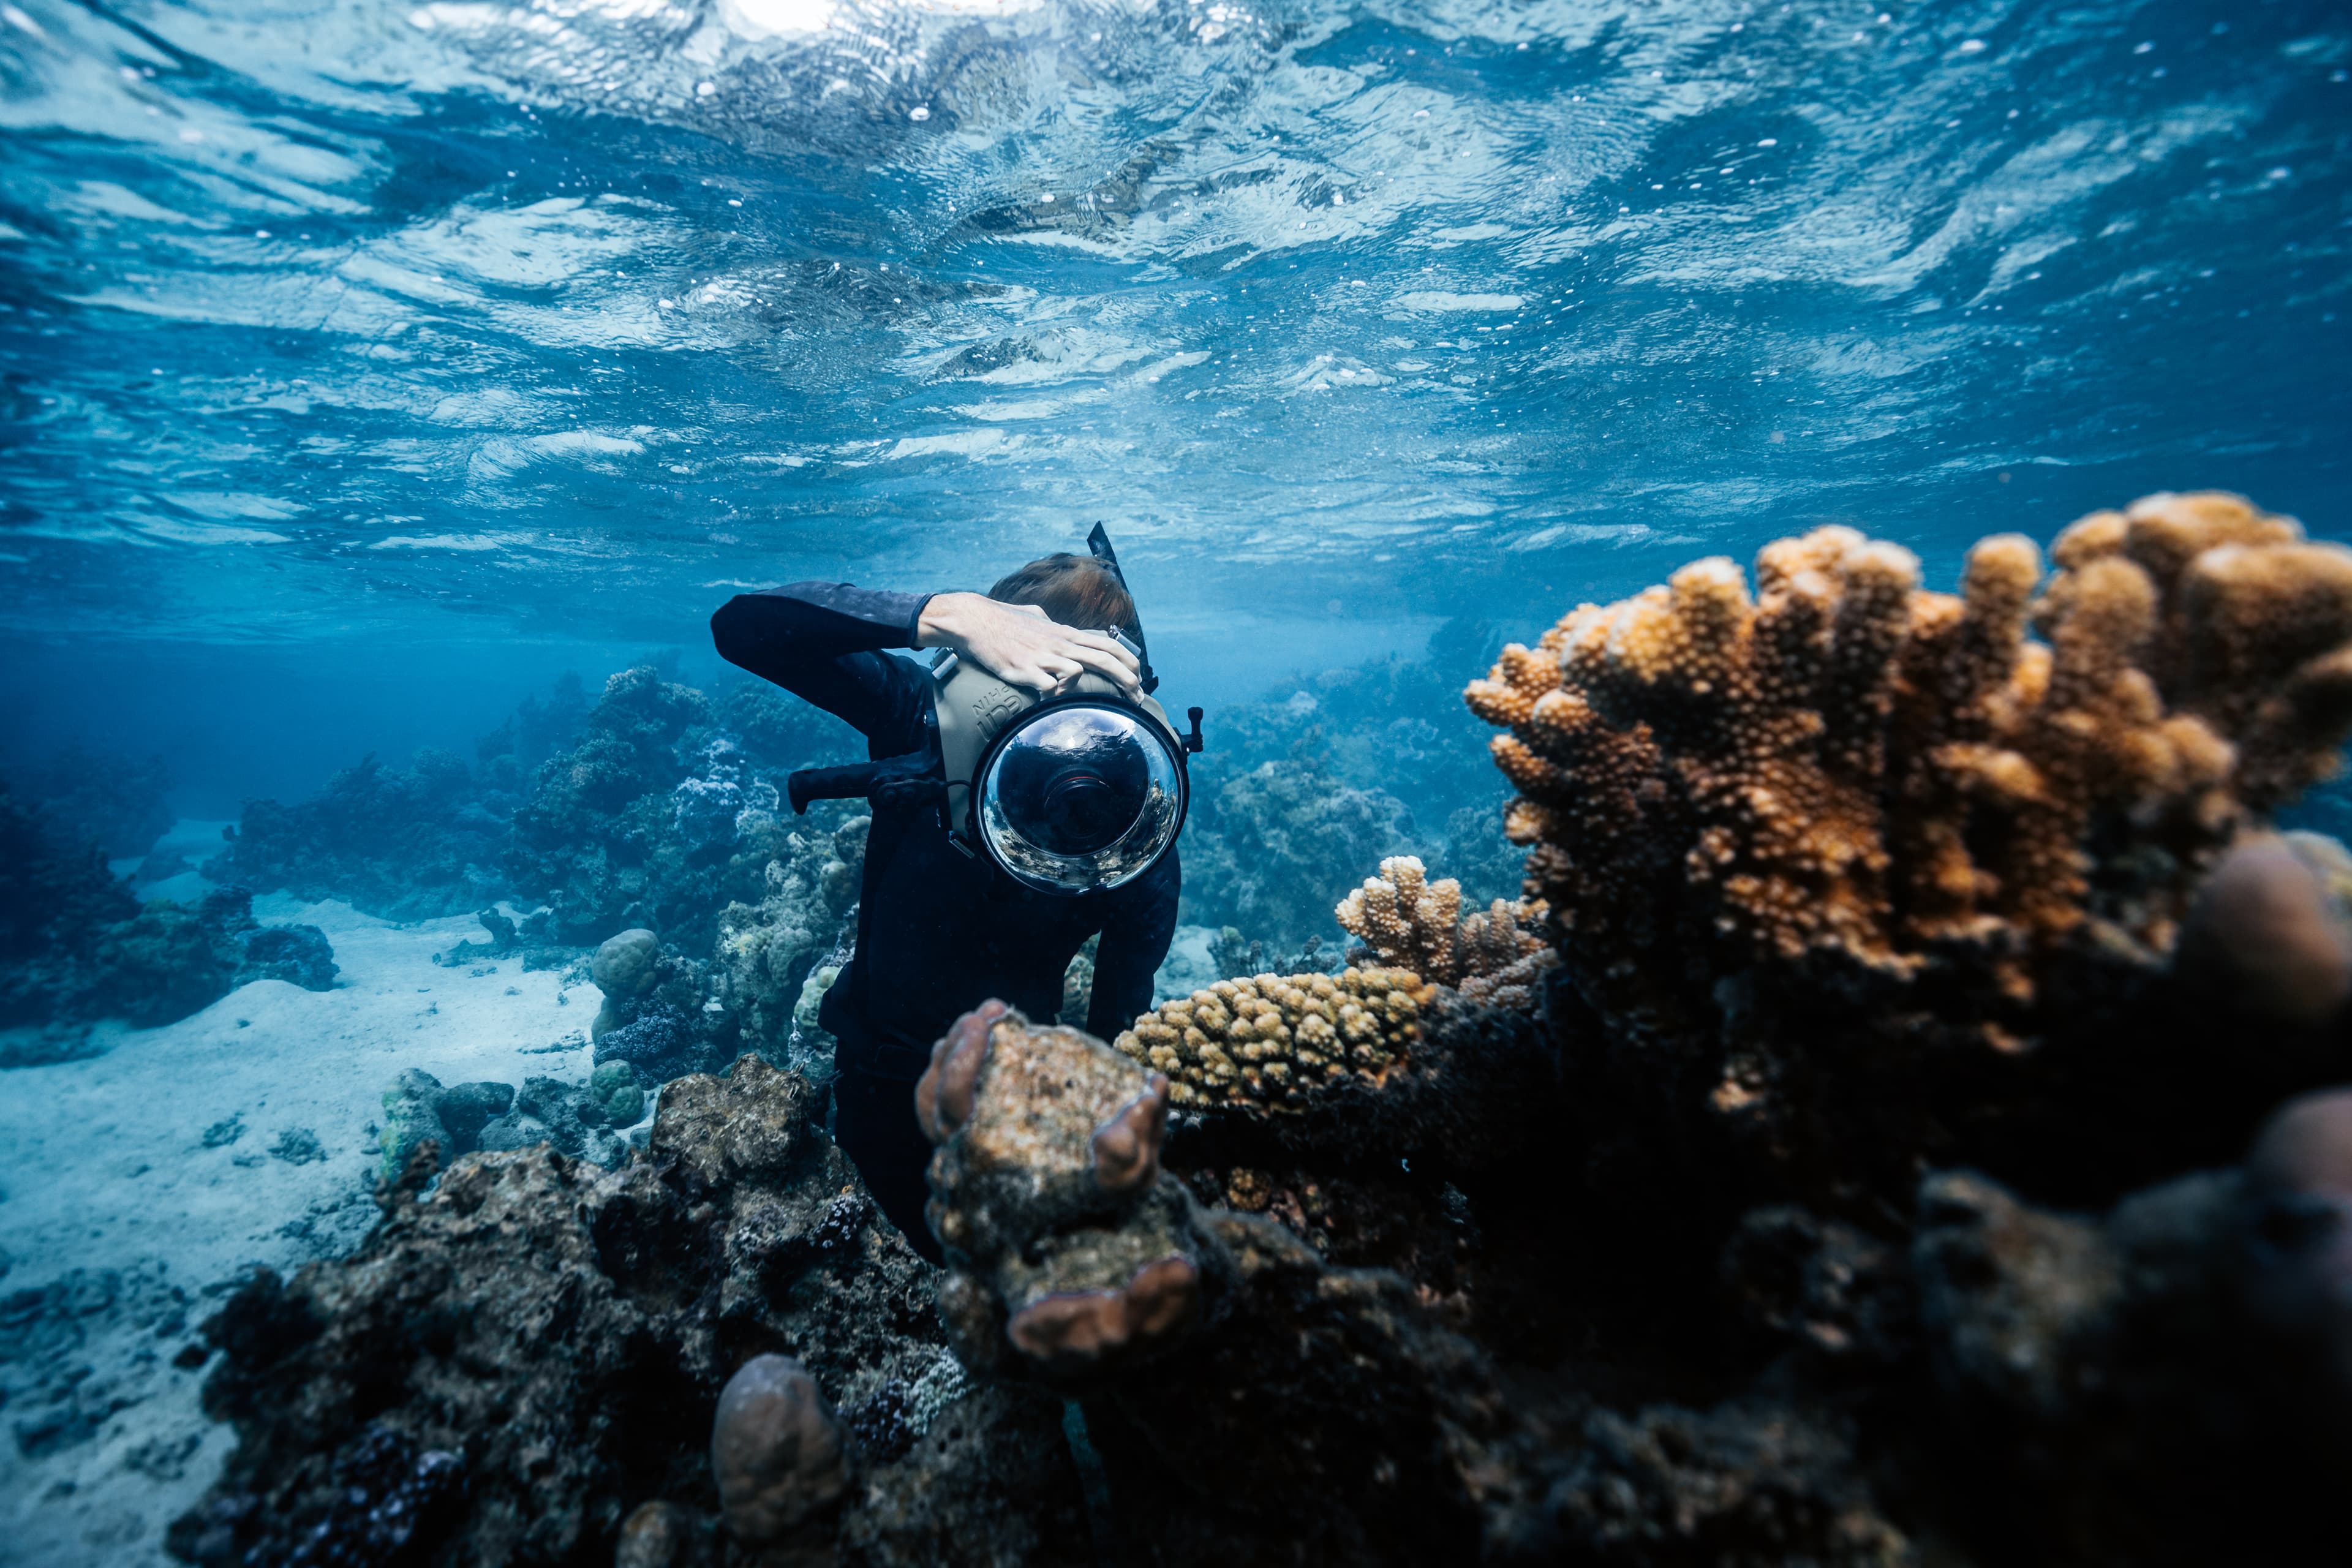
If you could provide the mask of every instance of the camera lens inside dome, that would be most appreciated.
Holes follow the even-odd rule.
[[[1045,717],[1004,750],[997,788],[1008,826],[1035,848],[1055,855],[1091,855],[1115,843],[1133,824],[1148,795],[1150,772],[1144,750],[1146,742],[1121,715],[1102,710],[1072,709]]]
[[[1041,889],[1071,893],[1117,886],[1149,868],[1173,838],[1182,815],[1181,770],[1171,742],[1139,713],[1111,705],[1077,704],[1040,711],[1003,739],[985,770],[977,816],[991,856],[1022,881]]]

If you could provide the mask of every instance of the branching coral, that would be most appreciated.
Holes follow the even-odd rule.
[[[1700,561],[1633,600],[1573,610],[1533,650],[1514,645],[1465,695],[1475,712],[1511,732],[1492,742],[1496,763],[1521,790],[1507,821],[1573,946],[1653,945],[1689,900],[1666,896],[1680,882],[1703,904],[1703,927],[1759,954],[1790,958],[1823,947],[1899,973],[1940,942],[2051,944],[2093,918],[2156,953],[2168,949],[2187,887],[2178,875],[2124,901],[2095,889],[2084,840],[2113,820],[2182,868],[2200,864],[2242,820],[2325,773],[2352,719],[2352,550],[2301,542],[2296,525],[2228,496],[2159,496],[2075,523],[2053,547],[2060,570],[2038,602],[2039,554],[2022,537],[1993,536],[1972,550],[1958,597],[1922,592],[1909,553],[1835,526],[1764,548],[1753,600],[1728,560]],[[2021,994],[2031,988],[2030,966],[2006,976]],[[2049,640],[2026,641],[2029,618]]]
[[[1337,976],[1309,973],[1226,981],[1140,1016],[1115,1042],[1119,1051],[1171,1077],[1173,1103],[1187,1108],[1231,1101],[1296,1107],[1316,1089],[1352,1077],[1376,1083],[1410,1053],[1420,1034],[1420,1014],[1433,994],[1415,974],[1404,970],[1351,967]]]
[[[1548,944],[1532,929],[1547,913],[1541,902],[1493,900],[1488,910],[1458,921],[1462,891],[1454,878],[1428,882],[1424,865],[1417,857],[1393,857],[1381,861],[1380,877],[1369,879],[1336,908],[1339,924],[1366,945],[1353,957],[1411,971],[1431,984],[1457,988],[1468,998],[1497,1005],[1524,1005],[1529,998],[1534,979],[1557,961]]]

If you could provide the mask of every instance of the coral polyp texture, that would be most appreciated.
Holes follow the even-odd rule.
[[[1382,859],[1379,877],[1369,878],[1334,910],[1339,924],[1363,943],[1363,956],[1412,972],[1433,984],[1455,988],[1469,999],[1502,1005],[1526,1005],[1541,973],[1557,961],[1550,948],[1535,929],[1548,912],[1541,901],[1492,900],[1487,910],[1459,920],[1462,900],[1459,883],[1452,878],[1428,881],[1425,866],[1416,856]]]
[[[1377,1084],[1411,1052],[1421,1036],[1421,1013],[1434,991],[1408,969],[1350,968],[1337,975],[1307,973],[1224,981],[1142,1016],[1114,1042],[1120,1052],[1169,1076],[1173,1103],[1188,1109],[1234,1101],[1271,1108],[1297,1107],[1317,1090],[1351,1079]]]
[[[1728,559],[1700,560],[1630,600],[1573,609],[1532,648],[1514,644],[1465,695],[1475,712],[1505,729],[1491,752],[1519,794],[1506,812],[1577,992],[1617,1039],[1717,1037],[1709,1093],[1715,1112],[1783,1172],[1853,1164],[1823,1095],[1914,1108],[1934,1125],[1878,1142],[1901,1149],[1879,1172],[1888,1196],[1912,1179],[1902,1160],[1963,1153],[1988,1120],[1952,1103],[1954,1079],[1975,1106],[2041,1095],[2069,1076],[2084,1110],[2111,1050],[2093,1038],[2160,990],[2202,873],[2302,786],[2330,773],[2352,718],[2352,549],[2305,541],[2298,525],[2230,495],[2159,495],[2075,522],[2052,546],[2053,574],[2021,535],[1994,535],[1969,551],[1958,595],[1926,591],[1908,552],[1837,526],[1768,544],[1756,558],[1754,592]],[[1857,1058],[1840,1038],[1879,1042]]]
[[[1492,743],[1496,763],[1520,791],[1507,817],[1511,837],[1538,847],[1528,869],[1577,942],[1644,942],[1662,932],[1642,906],[1662,879],[1685,883],[1706,905],[1716,933],[1783,958],[1830,946],[1864,963],[1902,969],[1944,941],[2050,942],[2095,918],[2150,948],[2168,949],[2180,902],[2159,897],[2128,910],[2098,895],[2087,873],[2084,839],[2101,818],[2128,817],[2150,842],[2191,863],[2214,851],[2242,820],[2327,773],[2352,719],[2352,550],[2303,542],[2298,526],[2228,495],[2158,496],[2076,522],[2053,546],[2058,571],[2042,590],[2039,552],[2021,535],[1995,535],[1971,550],[1958,596],[1924,592],[1909,552],[1838,526],[1769,544],[1757,557],[1755,595],[1727,559],[1701,560],[1633,599],[1572,610],[1532,650],[1514,644],[1465,696],[1475,712],[1510,731]]]

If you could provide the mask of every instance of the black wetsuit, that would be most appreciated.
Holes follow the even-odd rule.
[[[1175,928],[1181,870],[1173,849],[1147,874],[1110,893],[1066,897],[1031,892],[950,844],[932,808],[877,806],[864,867],[856,956],[824,999],[820,1021],[836,1038],[835,1134],[885,1213],[929,1258],[940,1256],[923,1216],[929,1147],[914,1117],[911,1087],[928,1065],[931,1047],[956,1017],[990,997],[1001,998],[1041,1022],[1057,1015],[1067,964],[1087,939],[1100,932],[1087,1030],[1108,1040],[1150,1005],[1153,975],[1165,956]],[[721,657],[844,719],[866,734],[873,759],[921,750],[932,686],[923,667],[882,650],[910,647],[926,596],[810,582],[736,596],[712,616],[713,639]]]

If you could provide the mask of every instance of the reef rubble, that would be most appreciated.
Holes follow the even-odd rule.
[[[2230,496],[2160,496],[2078,522],[2041,555],[2013,535],[1979,544],[1957,596],[1927,592],[1904,552],[1834,528],[1766,547],[1753,592],[1729,562],[1702,562],[1623,604],[1582,606],[1468,689],[1517,795],[1503,823],[1530,854],[1520,900],[1476,899],[1401,854],[1344,897],[1337,917],[1363,946],[1339,968],[1232,975],[1153,1009],[1111,1043],[989,1003],[954,1024],[916,1092],[945,1268],[928,1268],[882,1223],[824,1129],[822,1081],[771,1064],[794,991],[821,969],[846,822],[771,858],[772,908],[718,923],[792,955],[733,964],[628,930],[600,952],[599,1077],[573,1093],[616,1117],[647,1051],[740,1049],[728,1068],[667,1081],[644,1140],[609,1170],[546,1144],[497,1149],[459,1090],[410,1084],[377,1228],[352,1257],[250,1281],[204,1328],[221,1354],[205,1398],[240,1439],[222,1480],[171,1538],[188,1561],[710,1564],[1376,1563],[2165,1565],[2341,1554],[2333,1483],[2352,1452],[2352,856],[2275,820],[2352,731],[2352,555]]]

